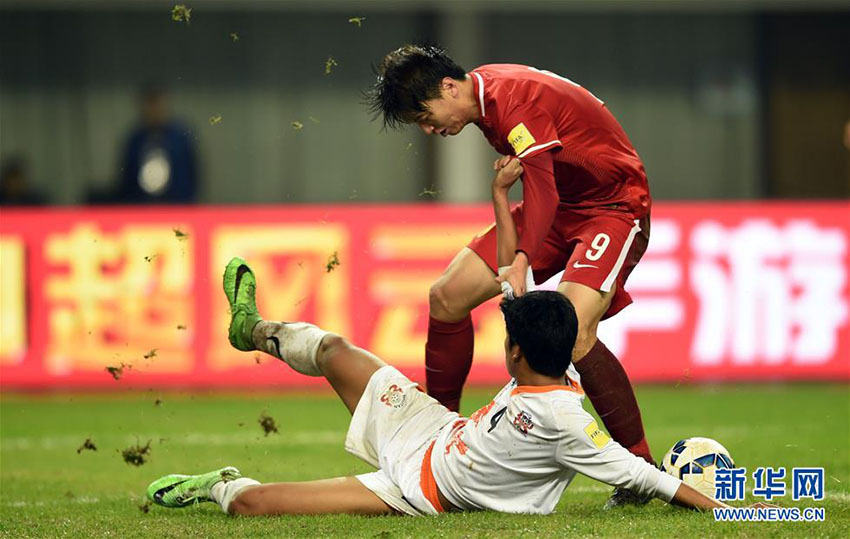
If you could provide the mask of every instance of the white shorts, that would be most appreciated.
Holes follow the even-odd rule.
[[[345,450],[378,468],[377,472],[356,476],[364,485],[397,511],[414,516],[439,513],[421,492],[420,477],[424,455],[430,444],[444,427],[453,423],[458,417],[457,413],[451,412],[437,401],[423,392],[419,386],[393,367],[385,365],[373,374],[354,412],[345,442]]]

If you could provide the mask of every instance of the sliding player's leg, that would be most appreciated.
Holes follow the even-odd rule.
[[[452,411],[458,411],[462,388],[472,364],[474,341],[474,333],[470,311],[483,302],[499,294],[500,288],[495,279],[495,274],[478,254],[469,248],[464,248],[452,261],[442,275],[431,287],[429,297],[429,319],[425,358],[426,366],[426,383],[428,393]]]
[[[307,376],[325,376],[352,414],[374,372],[387,365],[374,355],[350,344],[346,339],[323,330],[311,324],[300,322],[289,323],[263,320],[257,311],[255,298],[256,290],[256,278],[246,262],[239,258],[234,258],[227,265],[223,280],[223,288],[230,304],[231,322],[229,329],[229,338],[232,345],[242,351],[261,350],[285,362],[298,372]]]
[[[369,352],[353,345],[343,337],[330,333],[310,324],[263,321],[257,323],[253,331],[253,338],[256,348],[284,361],[300,373],[311,376],[324,376],[328,381],[351,413],[353,413],[371,377],[377,370],[387,365],[381,359]]]
[[[225,511],[230,514],[251,516],[266,515],[299,514],[305,515],[330,514],[384,515],[395,513],[393,509],[355,477],[339,477],[335,478],[305,482],[285,483],[271,483],[244,487],[230,500]]]
[[[305,375],[326,377],[349,409],[353,413],[372,375],[386,365],[375,356],[351,345],[344,339],[310,324],[263,321],[257,311],[255,299],[256,283],[254,275],[243,259],[234,258],[227,265],[223,280],[223,288],[230,304],[231,318],[228,336],[233,347],[243,351],[262,350],[284,361],[297,371]],[[365,478],[346,477],[307,482],[262,484],[255,480],[243,477],[236,468],[229,467],[197,476],[167,475],[151,483],[147,490],[148,498],[159,505],[174,508],[207,501],[217,502],[226,513],[245,515],[320,514],[342,513],[376,515],[393,513],[393,509],[364,484]],[[394,488],[382,488],[386,495]],[[380,482],[372,478],[373,487]]]
[[[209,473],[195,476],[169,475],[154,481],[147,489],[147,497],[158,505],[171,508],[185,507],[203,502],[214,502],[219,504],[225,513],[250,516],[292,514],[346,514],[377,515],[390,514],[395,511],[355,477],[343,477],[305,482],[262,484],[255,480],[243,477],[236,468],[229,467]]]

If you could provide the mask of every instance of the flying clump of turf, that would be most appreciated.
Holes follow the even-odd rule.
[[[138,443],[122,450],[121,453],[123,461],[134,466],[140,466],[146,463],[151,451],[151,442],[150,440],[143,446]]]
[[[279,433],[278,427],[276,422],[273,417],[269,416],[264,412],[259,416],[258,422],[263,430],[266,437],[272,433]]]

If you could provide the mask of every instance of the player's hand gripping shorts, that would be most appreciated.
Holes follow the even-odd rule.
[[[439,513],[423,492],[423,480],[433,481],[429,461],[423,475],[423,463],[427,450],[442,428],[458,419],[458,413],[451,412],[392,366],[383,366],[372,375],[354,412],[345,442],[346,451],[379,468],[377,472],[355,476],[368,488],[395,510],[414,516]]]
[[[610,318],[633,301],[624,288],[627,278],[646,250],[649,239],[649,215],[638,221],[625,213],[616,211],[593,213],[568,209],[562,205],[558,209],[549,233],[530,261],[536,283],[541,283],[563,270],[561,281],[575,282],[603,292],[615,291],[610,306],[602,318]],[[497,242],[495,225],[491,225],[469,243],[468,247],[479,255],[493,271],[497,273]],[[523,230],[523,209],[521,204],[511,212],[519,235]]]

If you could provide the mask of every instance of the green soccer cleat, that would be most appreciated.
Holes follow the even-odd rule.
[[[243,259],[235,256],[227,265],[223,277],[223,288],[230,306],[231,320],[228,332],[229,340],[233,347],[242,351],[252,351],[256,349],[252,339],[252,332],[256,324],[262,320],[257,310],[255,299],[256,282],[254,274]]]
[[[162,477],[150,484],[147,489],[147,497],[154,503],[163,507],[176,508],[184,507],[201,502],[214,501],[211,497],[211,490],[214,485],[222,481],[228,482],[242,477],[239,470],[233,467],[226,467],[219,470],[200,475],[185,475],[173,474]]]

